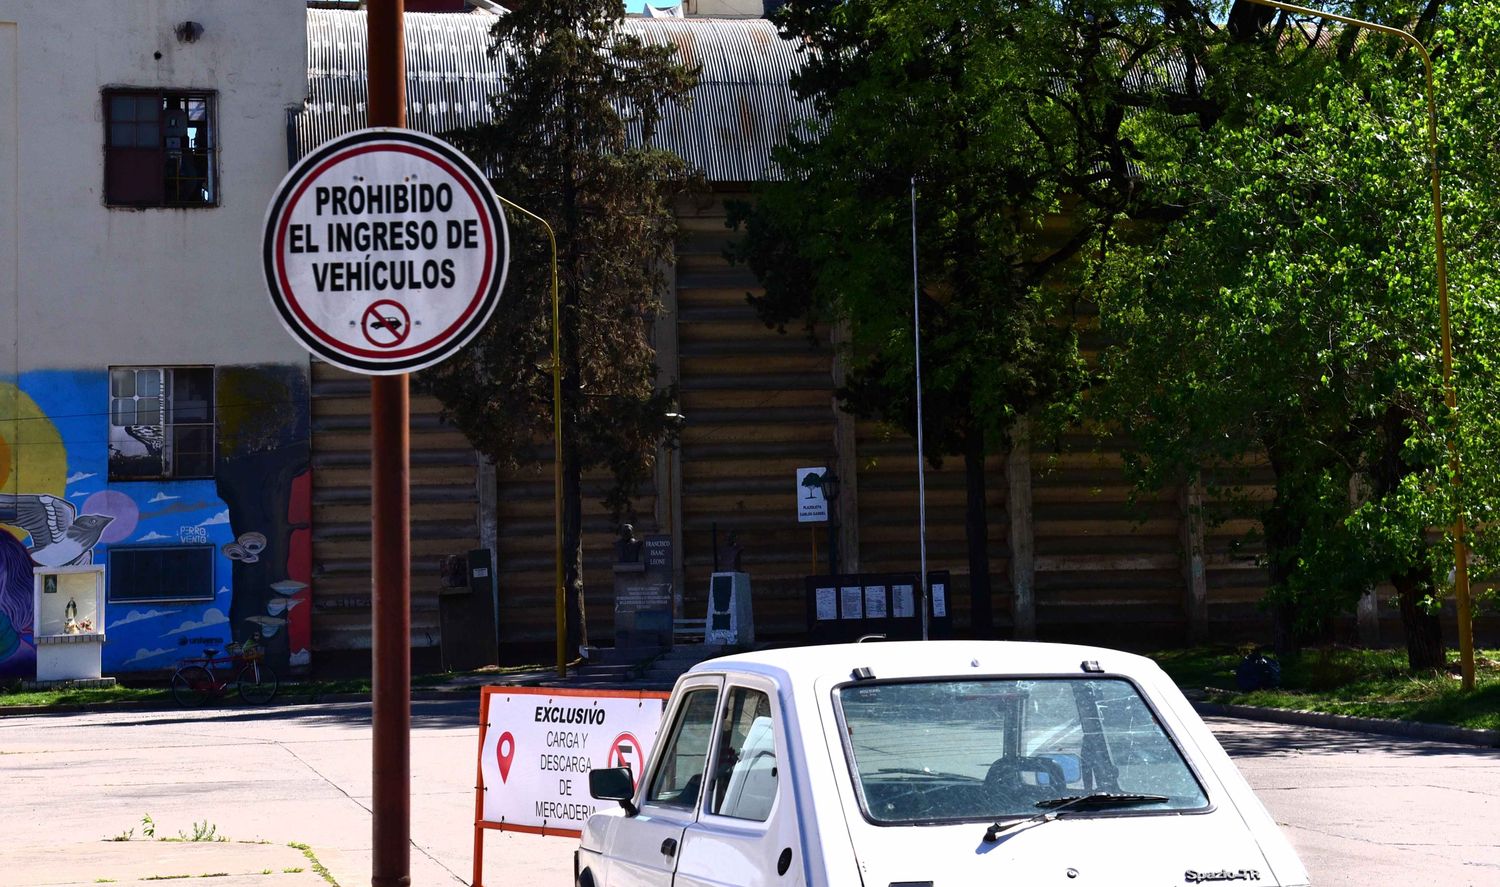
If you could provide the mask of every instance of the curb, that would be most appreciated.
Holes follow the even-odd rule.
[[[1500,749],[1500,730],[1486,730],[1422,723],[1294,710],[1264,708],[1252,706],[1194,701],[1192,705],[1201,716],[1219,716],[1353,732],[1359,732]]]

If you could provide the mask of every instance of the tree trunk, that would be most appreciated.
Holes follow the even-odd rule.
[[[993,602],[988,551],[988,522],[987,518],[984,439],[982,430],[972,428],[965,437],[964,454],[966,493],[965,523],[969,568],[969,586],[971,602],[971,632],[975,638],[989,638],[993,636]]]
[[[1281,468],[1287,463],[1275,443],[1263,441],[1278,487],[1275,498],[1262,514],[1262,526],[1265,537],[1268,580],[1273,596],[1270,609],[1272,620],[1272,647],[1278,655],[1285,656],[1298,652],[1302,645],[1297,629],[1297,603],[1284,591],[1293,571],[1292,565],[1296,548],[1301,539],[1302,529],[1299,517],[1279,488],[1285,473]]]
[[[1393,577],[1407,648],[1409,667],[1413,672],[1440,669],[1445,666],[1446,656],[1443,644],[1441,622],[1438,613],[1428,611],[1421,601],[1431,593],[1431,584],[1424,568]]]
[[[568,659],[577,656],[588,643],[583,575],[582,517],[581,498],[581,467],[578,451],[569,434],[564,440],[563,477],[563,545],[565,625],[565,641]]]
[[[583,576],[581,461],[577,430],[583,407],[579,330],[581,302],[580,201],[574,153],[579,143],[578,131],[577,90],[571,64],[563,86],[565,131],[562,152],[561,208],[564,224],[563,287],[560,302],[560,360],[562,364],[563,542],[564,575],[565,641],[569,657],[578,656],[588,644]]]
[[[1268,580],[1274,595],[1270,609],[1272,620],[1272,646],[1278,655],[1290,655],[1300,650],[1301,642],[1297,627],[1297,608],[1295,602],[1276,590],[1284,588],[1291,575],[1290,554],[1295,548],[1301,532],[1294,518],[1278,498],[1263,514],[1263,526],[1266,539]]]

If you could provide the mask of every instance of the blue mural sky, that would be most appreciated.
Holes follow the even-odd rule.
[[[96,537],[90,561],[105,564],[109,545],[153,543],[212,544],[221,549],[217,554],[212,599],[162,602],[110,602],[103,627],[109,638],[102,655],[105,672],[164,667],[190,649],[210,643],[222,646],[231,634],[228,614],[233,597],[227,580],[232,568],[221,547],[233,541],[228,506],[219,496],[214,479],[108,484],[109,418],[109,374],[104,370],[45,370],[22,374],[19,385],[55,428],[66,458],[65,497],[77,515],[93,515],[108,519]],[[23,496],[53,492],[27,487],[27,472],[18,470],[15,491]],[[45,556],[33,549],[31,558],[46,565]]]
[[[646,0],[626,0],[626,11],[630,13],[642,13],[646,4]],[[652,0],[651,5],[657,8],[670,8],[680,4],[680,0]]]

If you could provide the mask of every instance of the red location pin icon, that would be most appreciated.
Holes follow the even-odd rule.
[[[506,732],[501,735],[497,744],[497,758],[502,782],[506,782],[515,751],[515,744],[511,732]]]

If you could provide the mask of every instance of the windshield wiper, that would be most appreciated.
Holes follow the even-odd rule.
[[[909,767],[886,767],[877,769],[875,772],[881,774],[908,775],[962,780],[969,782],[978,782],[983,781],[978,777],[969,775]]]
[[[1101,807],[1156,803],[1168,801],[1168,797],[1159,795],[1100,792],[1084,795],[1060,797],[1037,802],[1036,807],[1044,808],[1046,812],[1004,823],[998,821],[989,826],[983,838],[988,842],[994,842],[1005,831],[1027,824],[1054,820],[1066,809],[1077,807]]]

